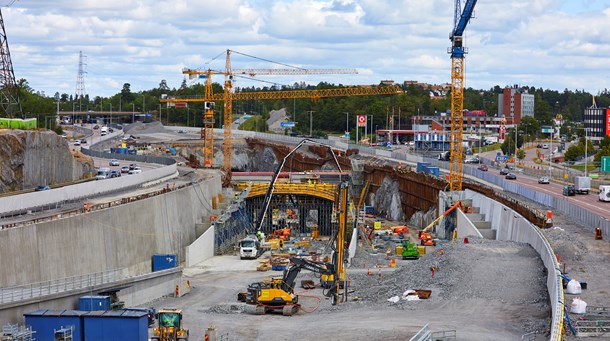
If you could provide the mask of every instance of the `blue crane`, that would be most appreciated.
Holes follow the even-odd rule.
[[[462,190],[462,145],[463,123],[463,102],[464,80],[464,55],[468,52],[463,46],[463,40],[462,36],[469,21],[472,16],[477,0],[467,0],[463,10],[461,7],[461,0],[455,0],[454,26],[449,38],[452,42],[452,46],[447,52],[451,54],[452,64],[451,110],[450,160],[450,191],[458,191]]]

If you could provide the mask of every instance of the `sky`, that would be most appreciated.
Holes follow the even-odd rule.
[[[453,27],[454,0],[180,0],[0,0],[2,14],[16,79],[26,78],[30,87],[51,97],[57,92],[75,95],[79,64],[79,52],[83,51],[85,91],[90,97],[111,96],[121,91],[124,83],[129,83],[132,92],[157,88],[163,79],[172,88],[178,88],[184,79],[182,68],[224,70],[226,49],[232,50],[231,63],[233,69],[274,69],[292,66],[309,69],[341,68],[358,70],[357,74],[281,76],[257,76],[255,80],[237,78],[235,86],[293,85],[296,81],[315,85],[321,82],[348,85],[378,84],[382,80],[392,80],[398,83],[409,80],[435,84],[451,83],[451,61],[446,49],[450,46],[449,35]],[[610,0],[543,0],[529,1],[479,0],[464,35],[468,53],[465,62],[465,87],[481,89],[518,84],[556,90],[583,90],[595,94],[610,87]],[[222,76],[216,75],[213,81],[222,82]]]

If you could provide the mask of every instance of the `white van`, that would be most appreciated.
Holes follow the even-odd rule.
[[[599,201],[601,201],[610,202],[610,185],[600,185],[599,188]]]
[[[110,174],[111,170],[108,168],[99,168],[96,175],[96,180],[101,180],[110,178]]]

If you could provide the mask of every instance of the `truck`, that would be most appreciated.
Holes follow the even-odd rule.
[[[445,161],[449,161],[450,159],[450,151],[445,151],[438,154],[438,160]]]
[[[591,180],[589,177],[581,176],[576,176],[574,179],[574,184],[575,190],[577,194],[589,194],[590,189],[591,185]]]
[[[244,239],[240,240],[239,245],[239,251],[240,259],[254,259],[259,257],[263,252],[260,241],[258,239],[255,235],[247,235]]]
[[[599,201],[608,202],[610,202],[610,185],[600,185],[599,188]]]

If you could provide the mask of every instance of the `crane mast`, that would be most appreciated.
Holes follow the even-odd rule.
[[[467,0],[463,12],[461,8],[461,0],[455,0],[454,27],[449,38],[452,42],[452,46],[447,52],[451,54],[452,64],[451,107],[451,124],[450,147],[450,191],[458,191],[462,190],[462,152],[463,130],[464,68],[464,57],[468,50],[463,45],[463,33],[472,15],[477,0]]]

